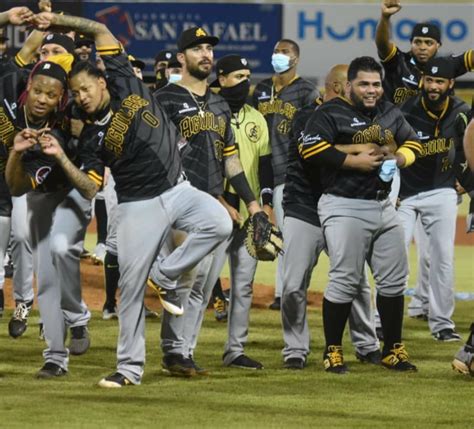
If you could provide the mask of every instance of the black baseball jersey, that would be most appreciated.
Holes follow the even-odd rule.
[[[313,225],[321,227],[317,210],[317,205],[322,191],[320,183],[320,173],[319,169],[306,163],[304,163],[298,152],[298,141],[304,137],[304,130],[307,122],[317,107],[313,104],[300,109],[295,115],[293,120],[288,155],[288,161],[283,194],[283,207],[285,216],[293,217]]]
[[[176,84],[169,84],[153,94],[155,98],[178,129],[182,138],[179,145],[184,171],[192,185],[201,190],[215,196],[222,195],[224,188],[224,161],[226,157],[237,154],[237,149],[234,134],[231,127],[231,111],[226,101],[219,95],[215,94],[208,88],[205,95],[201,97],[191,93],[188,89]]]
[[[288,158],[288,150],[290,138],[291,123],[296,112],[303,107],[313,104],[318,96],[318,92],[315,86],[310,82],[300,77],[296,77],[293,81],[278,92],[276,92],[272,78],[265,79],[256,85],[253,95],[253,106],[262,113],[266,120],[268,125],[270,140],[272,151],[272,164],[274,176],[274,187],[283,183],[285,176]]]
[[[378,177],[379,171],[374,171],[366,173],[357,170],[341,168],[347,155],[334,148],[334,145],[343,145],[373,143],[380,145],[395,145],[399,148],[403,147],[416,155],[420,153],[421,147],[416,134],[396,106],[389,102],[381,101],[376,109],[373,116],[368,116],[355,107],[350,101],[342,97],[338,97],[321,105],[311,116],[305,129],[303,138],[299,142],[299,152],[304,161],[323,167],[325,173],[320,176],[324,192],[348,198],[369,199],[375,199],[378,191],[389,191],[391,183],[384,182]]]
[[[417,134],[422,147],[421,151],[416,162],[410,166],[401,170],[401,179],[400,198],[405,198],[423,192],[441,188],[454,188],[456,176],[453,166],[455,162],[459,162],[459,154],[462,155],[463,127],[459,128],[458,121],[463,119],[457,117],[460,113],[469,114],[471,108],[461,100],[455,97],[448,97],[445,108],[439,114],[435,114],[426,107],[422,96],[419,95],[408,100],[399,107],[405,117]]]
[[[136,78],[126,55],[119,49],[97,49],[104,62],[107,72],[107,86],[111,96],[111,103],[97,118],[95,122],[86,124],[80,136],[81,142],[86,142],[97,149],[99,162],[87,172],[90,178],[101,184],[103,171],[102,164],[109,166],[116,183],[115,188],[119,203],[150,199],[159,195],[176,184],[182,172],[178,146],[179,137],[176,128],[154,100],[148,88],[140,79]]]
[[[9,149],[13,143],[13,138],[15,134],[16,122],[19,114],[18,101],[19,96],[25,88],[29,72],[21,67],[17,56],[16,58],[0,63],[0,172],[3,174],[8,156]]]
[[[383,82],[383,86],[386,99],[394,103],[398,104],[417,94],[420,86],[420,82],[424,69],[417,64],[414,57],[408,52],[402,52],[394,45],[391,53],[384,59],[380,58],[386,73]],[[472,64],[474,54],[473,50],[468,50],[462,54],[450,56],[454,67],[455,77],[462,75],[472,70],[469,65]]]

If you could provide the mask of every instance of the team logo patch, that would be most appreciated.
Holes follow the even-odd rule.
[[[242,57],[241,62],[245,67],[246,65],[247,67],[248,63],[247,59],[243,58]]]
[[[172,57],[172,54],[169,52],[168,51],[165,55],[166,58],[169,59]]]
[[[53,38],[53,34],[50,34],[46,36],[46,40],[48,40],[48,41],[52,39]]]
[[[40,168],[39,168],[36,173],[35,176],[35,181],[40,185],[42,184],[49,174],[51,172],[52,168],[48,166],[44,166]]]
[[[427,34],[429,30],[428,27],[422,27],[422,32],[423,34]]]
[[[45,64],[44,64],[42,68],[43,70],[47,70],[51,68],[51,64],[47,63]]]
[[[248,138],[248,139],[254,143],[258,142],[259,137],[260,133],[260,128],[257,124],[253,122],[250,122],[246,124],[245,128],[245,132]]]
[[[196,37],[204,37],[208,34],[201,28],[198,28],[195,33]]]
[[[363,126],[366,125],[366,122],[362,122],[356,117],[353,118],[353,123],[351,123],[351,127]]]
[[[434,66],[431,68],[431,72],[434,74],[436,74],[438,71],[438,67]]]

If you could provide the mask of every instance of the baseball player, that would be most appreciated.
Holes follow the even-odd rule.
[[[455,331],[455,325],[451,318],[454,310],[454,247],[457,212],[457,194],[455,189],[456,173],[455,165],[462,162],[456,152],[462,152],[462,138],[470,109],[468,105],[455,97],[449,95],[454,83],[454,71],[450,59],[435,57],[427,63],[422,81],[421,94],[406,101],[401,107],[406,119],[417,133],[422,145],[422,151],[418,161],[401,172],[400,205],[398,213],[405,232],[405,243],[408,249],[412,239],[415,221],[419,217],[427,237],[430,253],[429,276],[429,300],[428,323],[434,338],[440,341],[459,341],[460,337]]]
[[[414,132],[396,107],[382,101],[382,68],[372,57],[361,57],[353,60],[349,66],[347,92],[350,99],[337,98],[321,105],[310,117],[299,145],[299,152],[304,161],[323,169],[320,175],[324,192],[319,201],[318,210],[330,260],[329,282],[323,299],[323,320],[326,345],[323,358],[326,371],[339,374],[347,372],[342,353],[342,335],[354,298],[360,289],[366,260],[373,272],[377,287],[377,305],[381,318],[384,340],[382,355],[382,364],[391,369],[402,371],[415,370],[415,366],[409,362],[406,350],[401,340],[404,298],[403,294],[407,272],[406,253],[403,244],[403,231],[398,221],[395,209],[388,198],[391,182],[396,166],[406,167],[415,161],[416,155],[420,153],[421,147]],[[380,147],[354,155],[338,151],[333,145],[374,143]]]
[[[169,50],[162,50],[156,55],[155,59],[154,70],[156,78],[155,87],[154,85],[154,90],[158,90],[162,88],[168,84],[168,77],[166,73],[166,69],[168,68],[168,65],[173,56],[173,52]]]
[[[400,0],[382,0],[381,11],[381,17],[377,26],[375,40],[379,57],[385,70],[385,77],[383,83],[385,96],[388,100],[398,104],[419,92],[420,80],[426,63],[436,55],[441,45],[441,34],[438,26],[428,22],[419,23],[414,26],[410,39],[411,47],[409,52],[402,52],[390,39],[390,18],[402,8]],[[462,54],[449,57],[453,67],[454,78],[474,70],[474,51],[470,49]]]
[[[302,136],[306,123],[315,110],[315,106],[307,106],[296,113],[292,124],[291,139],[288,156],[288,161],[283,198],[283,206],[285,214],[283,231],[285,246],[285,252],[283,256],[283,269],[282,314],[283,336],[285,345],[283,351],[284,367],[290,369],[302,369],[306,366],[307,357],[310,352],[310,334],[306,316],[307,296],[306,292],[310,282],[312,272],[317,263],[320,254],[325,248],[323,233],[317,211],[318,201],[322,193],[317,171],[314,167],[304,164],[298,153],[298,138]],[[361,280],[360,287],[354,299],[349,319],[351,337],[356,350],[356,356],[361,361],[379,364],[381,360],[379,345],[374,328],[371,311],[371,291],[365,274]],[[335,65],[326,76],[324,98],[325,102],[344,95],[347,81],[347,65]],[[336,145],[339,150],[349,150],[354,154],[360,152],[364,145]],[[318,100],[319,106],[323,100]]]
[[[152,264],[172,226],[187,232],[187,238],[177,250],[165,258],[160,258],[158,267],[161,301],[167,310],[177,314],[183,314],[182,305],[174,290],[178,276],[190,269],[231,233],[231,223],[224,208],[212,197],[192,187],[183,177],[178,149],[178,131],[157,105],[146,86],[135,75],[127,57],[123,52],[121,45],[104,25],[79,17],[70,17],[47,13],[35,15],[35,24],[42,29],[57,26],[66,27],[93,37],[106,66],[107,78],[92,64],[86,62],[78,63],[70,73],[70,85],[75,101],[90,120],[81,133],[81,141],[93,143],[99,150],[102,161],[109,166],[116,183],[118,202],[117,246],[120,277],[121,304],[119,310],[119,334],[117,352],[117,371],[99,381],[99,387],[116,388],[140,383],[145,361],[144,318],[144,296],[147,277]],[[89,190],[92,197],[99,187],[101,177],[96,172],[88,176],[80,173],[81,186]]]
[[[193,27],[183,32],[178,41],[178,52],[177,57],[183,68],[182,80],[175,84],[170,84],[155,93],[155,97],[179,130],[183,140],[180,144],[184,170],[191,183],[198,188],[217,198],[224,193],[224,175],[246,205],[251,216],[261,210],[249,185],[238,157],[234,136],[231,126],[231,112],[228,105],[222,97],[213,93],[207,85],[207,79],[212,70],[213,50],[219,39],[210,35],[201,27]],[[212,284],[206,282],[213,255],[209,256],[199,267],[196,280],[191,290],[183,284],[178,289],[187,303],[186,312],[182,321],[165,314],[162,324],[162,348],[164,353],[163,364],[164,369],[174,375],[194,375],[198,367],[188,355],[189,348],[201,326],[203,315],[217,277]],[[152,276],[153,281],[157,279]]]
[[[298,44],[291,40],[283,39],[276,43],[272,57],[272,65],[275,71],[273,77],[264,80],[256,85],[253,95],[253,105],[266,119],[268,126],[272,151],[272,161],[274,177],[273,206],[276,224],[281,230],[283,226],[283,218],[282,199],[285,173],[287,164],[287,157],[289,142],[289,134],[293,117],[297,110],[314,102],[318,95],[318,91],[313,84],[297,75],[297,67],[300,55],[300,50]],[[270,305],[271,309],[280,310],[282,283],[282,276],[281,259],[279,257],[275,283],[275,301]]]

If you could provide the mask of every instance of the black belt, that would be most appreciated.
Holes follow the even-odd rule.
[[[375,193],[375,198],[372,199],[375,199],[377,201],[382,201],[388,198],[390,193],[389,191],[384,190],[380,190]]]

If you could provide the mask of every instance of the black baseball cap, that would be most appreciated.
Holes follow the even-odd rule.
[[[435,77],[438,77],[446,79],[455,79],[455,74],[452,59],[445,57],[434,57],[428,61],[424,67],[424,75]]]
[[[145,63],[142,61],[138,59],[137,59],[131,55],[128,55],[128,59],[133,67],[136,67],[140,69],[140,70],[144,70],[145,68]]]
[[[54,62],[49,61],[45,61],[38,64],[37,68],[35,68],[33,72],[35,77],[37,75],[42,75],[54,78],[58,80],[62,83],[63,87],[67,87],[67,74],[63,67],[58,64]]]
[[[169,50],[162,50],[156,55],[155,60],[155,64],[156,64],[161,61],[168,61],[172,58],[173,54],[173,52]]]
[[[441,44],[441,35],[439,27],[437,25],[427,22],[423,22],[417,24],[414,26],[410,40],[411,41],[416,37],[426,37],[431,38],[435,40]]]
[[[218,77],[222,75],[227,75],[232,72],[245,69],[247,70],[251,70],[247,59],[237,54],[231,54],[223,57],[218,60],[216,64],[216,73],[217,79],[212,82],[210,86],[214,88],[220,87],[219,81]]]
[[[219,38],[216,37],[209,34],[201,27],[192,27],[182,32],[177,42],[178,52],[182,52],[187,49],[196,45],[204,43],[208,43],[215,47],[219,42]]]
[[[182,64],[178,61],[177,56],[176,54],[173,54],[169,60],[167,68],[182,68]]]
[[[55,33],[50,33],[44,37],[41,46],[43,46],[47,44],[56,44],[62,46],[68,52],[72,54],[74,53],[75,45],[73,40],[69,37],[63,34]]]
[[[83,46],[90,46],[94,44],[95,43],[94,40],[90,39],[85,36],[81,34],[76,34],[75,39],[75,47],[78,48],[82,47]]]

